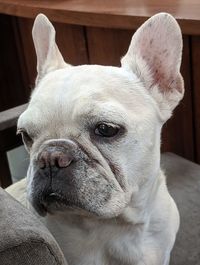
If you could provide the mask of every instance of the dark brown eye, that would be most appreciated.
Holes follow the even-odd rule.
[[[103,137],[112,137],[116,135],[119,131],[119,126],[111,124],[105,123],[101,123],[100,125],[99,123],[95,129],[95,134]]]
[[[31,147],[33,143],[33,139],[31,137],[27,132],[27,131],[23,129],[19,129],[17,132],[17,134],[21,134],[23,141],[27,148],[30,148]]]

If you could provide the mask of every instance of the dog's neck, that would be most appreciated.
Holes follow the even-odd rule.
[[[73,252],[73,248],[65,249],[69,241],[73,242],[74,246],[81,245],[81,251],[87,251],[88,247],[86,243],[90,244],[91,240],[94,244],[93,252],[101,250],[105,250],[105,245],[109,242],[111,248],[115,254],[119,252],[124,261],[123,264],[130,264],[127,260],[130,254],[120,252],[122,248],[120,241],[127,246],[128,252],[130,251],[132,256],[130,256],[136,258],[143,254],[140,248],[142,238],[149,229],[150,223],[154,216],[153,212],[157,207],[157,203],[161,202],[160,194],[162,194],[163,185],[165,185],[165,179],[161,170],[159,169],[156,176],[153,179],[150,184],[148,183],[143,184],[139,190],[132,196],[132,200],[122,214],[116,217],[108,219],[104,219],[88,216],[65,213],[61,213],[57,216],[50,216],[48,215],[45,222],[47,226],[54,235],[58,242],[63,248],[66,258]],[[122,262],[116,263],[113,259],[113,255],[111,255],[108,260],[112,260],[109,264],[122,264]],[[83,236],[86,237],[85,241],[82,240]],[[106,255],[110,254],[106,250]],[[103,251],[103,257],[105,254]]]
[[[156,203],[159,190],[164,183],[165,186],[165,178],[163,173],[161,169],[159,168],[155,175],[155,177],[151,180],[153,181],[147,181],[141,185],[139,189],[132,194],[131,200],[128,205],[125,209],[123,213],[118,217],[124,223],[135,225],[139,224],[143,224],[149,220],[151,215],[152,209],[154,209],[154,204]]]

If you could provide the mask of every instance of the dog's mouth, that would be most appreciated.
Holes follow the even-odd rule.
[[[77,203],[75,199],[69,197],[68,199],[61,194],[57,192],[49,190],[51,191],[42,192],[39,196],[31,198],[31,202],[33,206],[38,213],[39,215],[44,216],[48,213],[51,214],[55,214],[53,213],[57,211],[61,211],[65,208],[70,207],[68,208],[73,208],[75,207]]]
[[[44,216],[48,214],[60,214],[60,212],[72,212],[77,215],[95,216],[99,218],[109,218],[115,215],[116,216],[125,206],[126,200],[124,192],[114,179],[108,178],[103,170],[98,173],[96,168],[89,167],[82,162],[77,167],[70,171],[66,168],[58,170],[53,168],[45,170],[36,168],[32,181],[30,184],[29,200],[33,207],[39,215]]]
[[[68,211],[68,212],[80,215],[88,216],[93,215],[97,216],[96,212],[84,205],[76,198],[70,194],[69,196],[64,196],[61,194],[57,192],[51,191],[47,191],[49,192],[43,192],[41,196],[35,197],[31,199],[31,203],[34,208],[40,216],[44,217],[48,214],[53,215],[57,213],[58,212]]]

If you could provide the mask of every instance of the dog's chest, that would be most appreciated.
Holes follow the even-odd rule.
[[[49,218],[46,223],[47,226],[53,234],[60,246],[69,264],[70,265],[119,265],[126,265],[137,264],[137,261],[141,259],[141,253],[139,241],[138,231],[131,231],[122,227],[107,225],[99,223],[86,222],[82,220],[74,219],[75,220],[70,219],[66,220],[57,218],[53,220]]]

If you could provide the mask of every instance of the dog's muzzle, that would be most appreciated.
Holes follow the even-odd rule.
[[[39,179],[34,181],[34,191],[36,196],[33,196],[31,200],[34,207],[41,215],[44,215],[47,209],[51,205],[56,202],[56,204],[67,203],[66,194],[68,199],[69,197],[68,203],[74,200],[72,194],[71,194],[75,187],[73,185],[72,172],[74,165],[77,161],[76,153],[78,148],[76,144],[70,140],[49,140],[42,146],[37,159],[35,163],[37,169],[35,178]],[[63,193],[63,186],[66,186]]]
[[[58,211],[62,211],[69,210],[75,213],[80,213],[89,214],[102,215],[102,211],[112,198],[112,193],[115,199],[116,196],[121,190],[114,177],[108,177],[107,172],[96,157],[93,158],[92,154],[80,144],[70,140],[60,139],[58,140],[49,140],[45,142],[41,146],[37,156],[32,162],[33,172],[29,179],[31,180],[30,187],[29,199],[33,206],[39,214],[44,216],[47,213],[54,213]],[[116,209],[115,212],[118,211],[119,202],[112,202]]]

